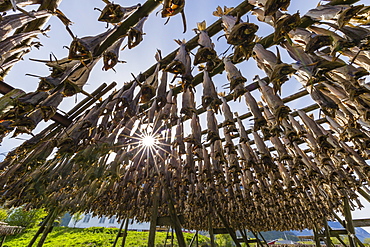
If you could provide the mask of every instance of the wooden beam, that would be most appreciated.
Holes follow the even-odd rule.
[[[357,245],[355,239],[355,230],[353,225],[351,211],[349,203],[349,199],[345,196],[343,199],[344,205],[344,215],[346,222],[345,227],[347,230],[349,239],[350,247],[357,247]]]
[[[216,247],[214,239],[214,230],[212,225],[211,212],[208,215],[208,226],[209,230],[210,240],[211,247]]]
[[[169,216],[159,216],[161,217],[157,217],[156,225],[159,226],[172,226],[172,224],[171,217]],[[182,215],[178,215],[178,217],[180,221],[181,224],[184,224],[185,222],[184,216]]]
[[[220,219],[222,223],[223,223],[229,234],[233,240],[235,244],[237,247],[241,247],[241,246],[236,236],[235,232],[231,227],[224,216],[217,211],[216,211],[218,216]]]
[[[153,202],[151,216],[150,223],[150,227],[148,241],[148,247],[154,247],[155,245],[155,240],[156,228],[158,220],[158,211],[160,195],[160,189],[158,188],[157,187],[153,193]]]
[[[356,219],[352,220],[353,222],[354,227],[366,227],[370,226],[370,218],[366,219]]]
[[[127,236],[129,221],[131,219],[127,218],[126,219],[125,223],[124,232],[122,234],[122,238],[123,236],[121,247],[124,247],[125,245],[125,243]]]

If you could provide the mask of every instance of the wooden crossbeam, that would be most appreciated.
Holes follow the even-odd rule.
[[[172,221],[170,216],[162,216],[157,218],[157,221],[156,225],[159,226],[172,226]],[[185,219],[183,215],[178,215],[178,217],[180,221],[181,225],[185,224]]]
[[[354,227],[366,227],[370,226],[370,218],[366,218],[368,219],[356,219],[352,220],[353,222]]]

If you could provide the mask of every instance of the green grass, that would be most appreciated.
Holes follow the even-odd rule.
[[[109,228],[95,227],[83,229],[62,227],[55,227],[51,233],[48,236],[43,246],[48,247],[60,247],[87,246],[92,247],[105,246],[112,246],[118,232],[118,229],[114,228]],[[20,247],[27,246],[29,242],[37,231],[37,227],[32,229],[26,230],[22,233],[14,236],[8,236],[3,246],[4,247]],[[139,232],[129,231],[127,237],[125,246],[134,246],[136,247],[147,246],[149,232]],[[166,232],[156,232],[156,247],[164,246],[166,236]],[[206,236],[199,235],[199,244],[201,245],[209,242],[209,240]],[[185,241],[189,244],[194,234],[188,233],[184,233]],[[120,237],[117,246],[121,246],[122,237],[121,239]],[[170,243],[170,239],[169,238],[167,242],[168,247]],[[174,242],[176,247],[177,242],[175,238]]]

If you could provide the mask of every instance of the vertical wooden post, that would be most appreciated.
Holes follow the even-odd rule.
[[[191,247],[195,240],[198,232],[197,230],[196,232],[192,238],[190,242],[189,247]]]
[[[60,212],[55,208],[53,211],[52,215],[49,219],[48,223],[47,223],[42,235],[37,245],[37,247],[42,247],[49,233],[52,231],[53,227],[54,221],[57,217]]]
[[[315,243],[316,247],[320,247],[321,246],[320,243],[320,239],[318,235],[318,230],[316,225],[315,224],[314,230],[313,228]]]
[[[211,247],[216,247],[215,245],[214,236],[212,222],[211,215],[211,211],[208,216],[208,220],[209,232],[211,244]]]
[[[196,247],[199,247],[199,234],[197,229],[196,234]]]
[[[130,219],[127,217],[125,222],[124,233],[123,231],[122,245],[120,246],[124,247],[125,245],[125,240],[126,242],[128,228],[129,222]]]
[[[164,246],[166,247],[167,243],[167,240],[169,235],[170,227],[167,229],[166,238],[165,239]]]
[[[361,188],[358,188],[358,190],[359,194],[361,194],[370,204],[370,195],[365,191]]]
[[[333,214],[336,219],[343,227],[347,229],[346,226],[345,221],[342,221],[338,215],[333,211],[332,212]],[[362,247],[366,247],[365,246],[357,237],[358,236],[354,236],[357,243],[359,245]],[[345,243],[344,245],[346,246]]]
[[[121,234],[124,224],[125,220],[123,220],[121,224],[118,232],[114,242],[112,246],[113,247],[115,247]]]
[[[174,231],[172,227],[171,228],[171,247],[175,246],[174,245]]]
[[[2,238],[0,242],[0,247],[2,247],[4,242],[5,242],[6,236],[5,234],[3,237],[2,235]]]
[[[253,231],[250,232],[255,236],[257,243],[257,245],[263,247],[263,245],[259,238],[258,239],[258,235]]]
[[[257,236],[259,234],[266,245],[267,246],[268,246],[267,243],[266,239],[265,239],[261,233],[262,232],[258,232]],[[263,243],[262,244],[263,246]]]
[[[327,247],[331,247],[332,243],[331,239],[330,228],[326,219],[324,217],[323,220],[325,231],[325,239],[326,245]]]
[[[156,229],[158,214],[159,200],[160,192],[159,188],[155,188],[153,192],[153,200],[152,213],[150,222],[150,226],[148,242],[148,247],[154,247],[155,243],[155,239]]]
[[[239,231],[242,237],[245,244],[249,247],[249,245],[247,237],[243,231],[243,230],[239,225]]]
[[[35,242],[40,234],[44,231],[46,225],[53,214],[53,213],[55,209],[56,208],[52,209],[41,224],[41,225],[36,233],[31,240],[27,247],[32,247]]]
[[[177,238],[177,239],[179,246],[180,247],[186,247],[185,240],[182,231],[181,224],[176,212],[173,202],[167,187],[165,189],[166,193],[167,191],[168,201],[169,211],[170,215]]]
[[[217,214],[218,216],[221,220],[234,242],[237,247],[241,247],[241,246],[238,240],[237,239],[236,235],[234,230],[232,229],[231,228],[226,219],[227,218],[224,218],[217,210]]]
[[[346,226],[345,227],[347,230],[349,239],[350,247],[356,247],[357,245],[355,239],[355,229],[353,225],[351,211],[349,203],[348,197],[345,196],[343,199],[344,205],[344,214],[346,222]]]

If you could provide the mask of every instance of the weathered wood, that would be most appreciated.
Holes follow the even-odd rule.
[[[124,225],[125,220],[123,220],[120,226],[119,230],[117,234],[114,242],[112,246],[113,247],[115,247],[118,241],[118,240],[121,235],[122,230]]]
[[[47,216],[42,222],[38,230],[29,243],[27,247],[32,247],[35,242],[40,234],[43,232],[46,226],[46,225],[49,221],[52,216],[55,209],[52,209]]]
[[[225,228],[213,228],[213,233],[216,234],[228,234],[229,233],[227,229]]]
[[[216,211],[218,216],[220,219],[222,223],[223,223],[229,234],[233,240],[236,246],[241,247],[241,246],[237,239],[235,232],[230,226],[225,217],[222,215],[217,211]]]
[[[331,232],[332,232],[329,227],[327,220],[324,217],[323,221],[324,221],[325,234],[325,238],[326,246],[330,247],[332,245],[331,236]]]
[[[214,234],[214,230],[212,224],[211,212],[210,212],[207,217],[208,221],[208,226],[210,238],[210,241],[211,247],[215,247],[216,246],[215,243]]]
[[[50,218],[49,218],[42,235],[37,245],[37,247],[42,247],[49,233],[52,231],[54,222],[55,220],[61,212],[57,209],[59,208],[55,208]]]
[[[349,203],[349,199],[346,197],[343,198],[344,206],[344,215],[346,222],[345,228],[347,229],[349,239],[350,247],[356,247],[357,245],[355,239],[355,231],[352,220],[352,216],[350,207]]]
[[[122,238],[122,245],[120,246],[124,247],[125,246],[125,242],[127,237],[128,231],[129,220],[131,219],[127,218],[126,218],[124,230]]]
[[[320,247],[321,246],[320,241],[320,239],[317,227],[316,225],[313,230],[314,234],[314,238],[316,247]]]
[[[358,188],[358,190],[359,194],[361,194],[370,204],[370,195],[365,191],[361,188]]]
[[[161,216],[157,218],[156,225],[159,226],[171,226],[172,224],[171,217],[169,216]],[[184,216],[182,215],[178,215],[178,217],[180,221],[181,224],[184,224],[185,222]]]
[[[148,247],[154,247],[155,243],[155,238],[157,222],[158,218],[157,220],[158,212],[160,191],[157,187],[153,193],[153,202],[151,216],[149,234],[148,243]]]
[[[366,219],[355,219],[351,220],[353,221],[353,226],[356,227],[366,227],[370,226],[370,218]]]

